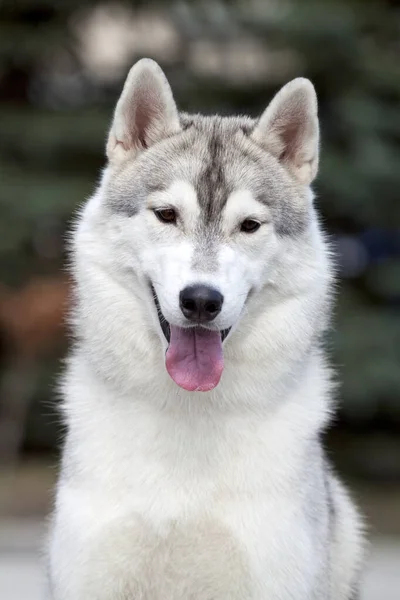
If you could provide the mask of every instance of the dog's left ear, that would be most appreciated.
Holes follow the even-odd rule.
[[[141,59],[131,68],[115,110],[114,117],[107,144],[107,155],[110,160],[122,159],[128,155],[132,156],[180,130],[179,118],[177,109],[170,86],[164,73],[157,63],[150,59]]]
[[[319,129],[317,109],[317,99],[314,87],[308,79],[297,78],[286,85],[278,92],[262,115],[251,136],[254,141],[276,157],[297,179],[302,184],[309,185],[315,177],[318,169],[319,141]]]

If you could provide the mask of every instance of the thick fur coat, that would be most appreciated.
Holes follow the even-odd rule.
[[[310,185],[317,172],[319,143],[316,94],[310,81],[296,78],[276,95],[259,120],[179,114],[165,75],[153,61],[141,60],[132,68],[117,106],[107,145],[108,163],[96,192],[81,211],[73,237],[72,271],[76,284],[76,307],[72,318],[75,340],[63,383],[63,406],[67,432],[49,545],[50,580],[53,600],[350,600],[356,598],[362,557],[361,523],[349,496],[328,465],[319,439],[332,411],[332,384],[321,341],[329,322],[332,271],[329,250],[316,217]],[[188,315],[181,293],[192,285],[218,292],[219,304],[206,304],[207,322]],[[183,341],[202,345],[206,368],[195,353],[180,358]]]

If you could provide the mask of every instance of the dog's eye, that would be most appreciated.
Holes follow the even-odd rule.
[[[241,224],[240,230],[243,232],[249,233],[253,233],[259,229],[261,225],[261,223],[255,220],[251,219],[245,219]]]
[[[167,209],[158,209],[154,211],[156,216],[161,222],[166,223],[175,224],[176,222],[176,213],[174,209],[170,208],[165,208]]]

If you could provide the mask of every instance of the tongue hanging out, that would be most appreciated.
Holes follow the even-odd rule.
[[[181,387],[189,391],[208,391],[216,387],[219,382],[224,367],[221,335],[219,331],[213,331],[197,328],[181,328],[170,325],[170,343],[166,355],[166,368],[172,379]]]

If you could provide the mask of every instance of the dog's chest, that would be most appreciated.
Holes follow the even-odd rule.
[[[163,600],[167,598],[179,600],[195,599],[208,600],[215,598],[230,600],[243,600],[253,598],[251,569],[245,549],[224,524],[211,517],[203,515],[178,521],[166,520],[162,527],[156,527],[139,515],[131,516],[111,524],[104,531],[104,537],[107,541],[106,548],[99,546],[99,554],[102,560],[121,569],[123,580],[130,597],[138,597],[148,600]]]
[[[309,540],[296,510],[297,497],[293,492],[289,469],[285,469],[282,450],[271,456],[259,431],[253,429],[252,434],[239,431],[236,440],[234,435],[216,437],[205,431],[202,438],[194,435],[190,441],[188,435],[175,436],[169,440],[164,436],[151,437],[149,430],[135,441],[135,448],[127,455],[126,444],[120,446],[122,453],[117,457],[119,447],[114,447],[112,465],[105,455],[102,465],[107,481],[102,490],[101,510],[105,521],[102,535],[112,549],[109,561],[121,556],[129,565],[131,592],[153,600],[164,598],[231,599],[259,598],[253,590],[274,586],[267,573],[274,573],[274,581],[284,580],[285,565],[307,554]],[[113,515],[112,522],[107,519],[107,505]],[[286,542],[293,537],[289,548]]]
[[[109,521],[105,517],[100,542],[94,551],[100,555],[91,557],[93,563],[115,564],[115,571],[120,571],[130,597],[139,597],[145,600],[162,600],[169,598],[176,600],[257,600],[266,598],[267,591],[275,598],[289,599],[304,582],[296,576],[287,582],[287,572],[307,574],[307,570],[313,562],[310,536],[300,515],[292,510],[292,503],[283,498],[279,504],[260,494],[258,498],[241,495],[214,495],[199,489],[198,500],[182,492],[174,494],[161,489],[157,503],[146,502],[144,489],[142,499],[126,505],[124,513]]]

